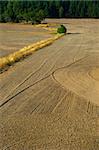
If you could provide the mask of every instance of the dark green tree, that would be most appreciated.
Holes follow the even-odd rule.
[[[26,0],[27,1],[21,0],[23,1],[15,0],[8,0],[6,1],[0,1],[0,22],[10,22],[8,21],[15,22],[20,22],[24,21],[29,22],[38,22],[40,23],[45,17],[54,18],[61,18],[66,17],[75,18],[79,17],[80,18],[84,18],[88,17],[93,18],[99,18],[99,1],[97,0],[86,1],[86,0],[81,1],[81,0],[77,1],[79,0],[72,1],[68,0],[66,1],[62,0],[54,1],[56,0],[46,1],[39,1],[41,0],[35,1],[37,0],[32,1]]]
[[[61,6],[59,9],[59,18],[63,18],[64,16],[64,8]]]
[[[13,23],[15,15],[13,9],[13,1],[9,1],[7,5],[7,8],[6,13],[8,16],[7,15],[8,19],[7,21],[12,21]]]

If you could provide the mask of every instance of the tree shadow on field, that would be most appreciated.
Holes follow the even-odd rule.
[[[71,32],[66,33],[69,35],[71,34],[75,34],[73,35],[78,34],[83,34],[78,32],[73,33]]]

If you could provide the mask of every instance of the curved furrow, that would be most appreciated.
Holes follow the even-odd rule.
[[[54,73],[53,75],[56,80],[65,87],[69,89],[70,90],[74,91],[76,93],[80,96],[84,97],[84,98],[89,100],[98,105],[99,105],[99,84],[98,80],[95,80],[89,76],[89,72],[94,71],[97,66],[99,69],[99,58],[98,56],[94,58],[94,56],[89,56],[89,58],[87,58],[81,61],[77,62],[76,63],[71,65],[70,67],[66,67],[65,69],[65,67],[60,69],[55,72]],[[98,68],[96,74],[98,74],[98,70],[99,70]],[[93,60],[93,64],[92,62]]]
[[[14,91],[18,88],[16,87],[19,87],[25,83],[32,76],[38,73],[39,75],[40,68],[41,70],[43,65],[45,67],[46,66],[47,62],[49,62],[49,59],[51,62],[51,58],[52,59],[54,55],[60,55],[57,53],[60,53],[60,46],[58,50],[55,48],[57,46],[55,45],[54,44],[54,49],[56,49],[56,50],[51,53],[48,57],[47,59],[46,55],[46,51],[45,51],[44,55],[39,56],[40,57],[41,57],[36,64],[35,58],[36,60],[38,56],[34,57],[32,58],[31,56],[29,61],[27,58],[27,62],[25,59],[26,62],[24,62],[29,64],[23,64],[25,63],[18,64],[21,66],[18,66],[20,68],[15,68],[16,70],[13,70],[11,74],[9,70],[7,73],[8,73],[8,76],[5,78],[6,77],[1,75],[1,85],[0,83],[1,87],[0,86],[1,94],[1,100],[3,96],[3,100],[4,99],[10,96],[13,91]],[[18,77],[19,75],[17,77],[17,72],[18,70],[18,74],[20,74],[19,72],[21,71],[21,75],[22,76]],[[25,71],[23,72],[22,73],[22,68]],[[12,79],[12,82],[10,82],[10,79]],[[4,88],[5,90],[6,88],[6,93],[3,92],[5,92]],[[40,77],[43,78],[44,78],[44,76]],[[61,49],[63,46],[62,44]],[[32,67],[33,68],[30,68],[30,66]],[[70,38],[67,39],[70,40]],[[9,85],[9,89],[8,86],[8,84]],[[12,90],[9,91],[9,90],[10,89]],[[33,67],[31,66],[32,65],[33,65]],[[16,67],[17,67],[17,66],[13,66]],[[33,70],[35,71],[30,71]],[[49,63],[47,64],[49,65]],[[34,82],[36,82],[35,80]],[[47,49],[48,51],[48,48]],[[44,65],[45,63],[45,66]],[[48,69],[48,66],[47,67]],[[8,90],[8,93],[7,91]]]
[[[99,74],[99,67],[98,34],[98,25],[96,24],[94,29],[94,20],[91,25],[91,22],[86,20],[85,22],[81,21],[81,25],[74,20],[70,22],[68,31],[74,34],[68,34],[57,41],[52,45],[41,50],[35,53],[22,62],[18,63],[8,71],[2,74],[0,78],[3,81],[0,81],[2,88],[1,90],[3,98],[9,95],[8,99],[7,97],[8,102],[1,107],[0,127],[0,132],[2,136],[0,148],[3,149],[29,150],[33,149],[38,150],[60,150],[98,150],[99,148],[99,82],[98,78]],[[80,34],[76,34],[75,32],[80,32]],[[42,67],[39,69],[40,65]],[[93,38],[96,37],[96,40]]]
[[[25,79],[20,82],[22,83],[19,83],[19,84],[15,86],[16,87],[12,89],[7,96],[5,96],[1,102],[1,107],[3,102],[5,105],[6,101],[8,102],[7,98],[8,99],[12,99],[10,98],[15,96],[13,95],[17,95],[18,93],[22,93],[20,92],[25,90],[23,89],[28,89],[28,88],[30,84],[30,88],[32,84],[35,85],[36,81],[38,84],[38,81],[42,80],[42,79],[47,77],[45,76],[49,76],[52,71],[56,68],[57,68],[57,65],[56,65],[58,61],[60,58],[60,57],[64,56],[64,52],[65,53],[62,49],[66,48],[65,47],[65,43],[63,47],[63,44],[60,50],[59,48],[57,52],[56,50],[53,54],[52,52],[52,56],[49,57],[49,59],[45,60],[44,63],[42,63],[38,69],[34,72],[32,72],[28,75],[27,75]],[[53,55],[54,57],[56,53],[57,55],[57,56],[54,60]],[[68,39],[70,43],[70,40],[71,38]],[[72,63],[72,58],[71,61]]]

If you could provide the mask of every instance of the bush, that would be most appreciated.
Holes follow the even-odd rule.
[[[57,29],[57,33],[61,33],[60,34],[62,33],[66,33],[67,31],[66,27],[63,25],[62,25]]]

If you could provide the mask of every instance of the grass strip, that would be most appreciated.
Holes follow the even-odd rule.
[[[47,40],[42,40],[39,42],[37,42],[33,44],[23,48],[18,51],[8,55],[9,56],[7,56],[0,58],[0,70],[4,69],[6,66],[10,66],[16,62],[17,62],[21,59],[26,57],[27,56],[31,54],[35,51],[42,48],[47,46],[51,44],[56,40],[63,36],[65,34],[58,34],[54,36],[54,37],[46,39]]]

